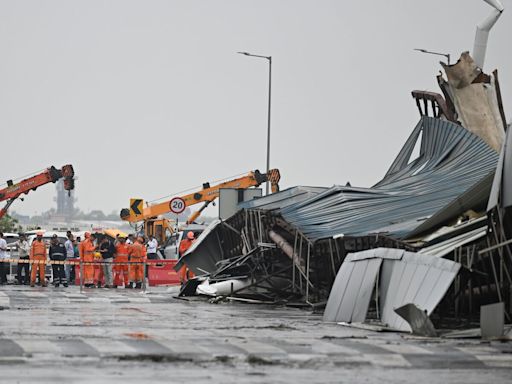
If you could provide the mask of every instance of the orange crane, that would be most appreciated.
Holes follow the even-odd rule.
[[[256,187],[266,182],[271,182],[272,193],[279,192],[280,173],[278,169],[271,169],[267,174],[263,174],[256,170],[251,172],[245,176],[228,181],[212,186],[208,183],[203,183],[203,189],[197,192],[191,193],[180,197],[184,202],[186,207],[203,202],[204,204],[200,209],[192,214],[187,220],[187,224],[191,224],[199,217],[203,210],[219,196],[220,190],[225,188],[244,189],[252,187]],[[172,211],[170,204],[173,199],[139,209],[133,205],[130,209],[126,208],[121,210],[121,219],[132,223],[143,221],[145,236],[154,235],[160,243],[165,237],[165,230],[169,229],[172,234],[172,229],[167,220],[158,218],[158,216],[168,213]],[[143,200],[137,199],[131,199],[136,201],[140,208],[143,204]]]
[[[14,184],[12,180],[7,180],[7,187],[3,189],[0,189],[0,201],[8,200],[6,204],[0,211],[0,218],[2,218],[6,213],[11,204],[23,194],[28,194],[31,190],[34,191],[41,186],[51,182],[55,184],[59,179],[64,178],[64,189],[69,192],[74,189],[74,171],[72,165],[64,165],[62,169],[58,169],[53,166],[38,174]]]

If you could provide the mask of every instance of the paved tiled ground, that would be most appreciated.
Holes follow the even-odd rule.
[[[81,294],[76,287],[65,289],[4,286],[0,292],[0,373],[6,381],[47,382],[62,379],[87,382],[93,374],[95,381],[118,381],[128,382],[165,381],[171,377],[173,381],[216,382],[342,382],[431,382],[433,377],[440,382],[478,383],[483,382],[512,382],[512,343],[411,338],[407,335],[394,333],[377,333],[323,323],[320,316],[302,310],[242,304],[210,304],[205,302],[177,300],[163,290],[153,290],[146,294],[130,290],[88,290]]]

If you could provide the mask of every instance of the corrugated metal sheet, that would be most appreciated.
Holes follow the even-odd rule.
[[[381,320],[391,328],[406,331],[411,331],[409,324],[394,312],[394,309],[409,303],[413,303],[430,315],[445,294],[460,268],[460,264],[448,260],[409,252],[405,252],[402,260],[386,260],[383,266],[391,269],[390,273],[381,275],[380,286],[387,286],[386,293],[381,299]]]
[[[374,288],[377,276],[380,271],[379,287],[381,320],[391,328],[399,330],[410,331],[409,324],[394,312],[394,309],[409,303],[413,303],[430,315],[445,294],[460,268],[460,264],[452,261],[395,249],[378,248],[348,255],[339,271],[329,297],[324,314],[324,321],[362,322],[365,320],[372,292]]]
[[[473,218],[463,221],[454,225],[438,227],[435,231],[428,234],[428,235],[416,238],[411,240],[415,246],[429,246],[471,231],[478,228],[487,228],[487,216],[481,216],[479,217]]]
[[[496,170],[496,172],[492,186],[487,209],[489,211],[498,205],[501,198],[501,207],[506,208],[512,206],[512,136],[510,127],[507,131]]]
[[[297,227],[312,240],[330,237],[340,234],[354,236],[380,232],[384,232],[401,239],[432,215],[448,205],[492,172],[496,166],[498,155],[478,137],[460,126],[444,120],[423,116],[383,179],[372,188],[357,188],[336,186],[302,202],[285,207],[280,211],[285,220]],[[420,155],[415,159],[411,159],[416,142],[421,137]]]
[[[267,210],[280,209],[287,207],[290,207],[305,200],[309,199],[329,189],[325,187],[295,186],[282,191],[259,198],[240,203],[238,206],[239,209],[263,209]]]
[[[479,211],[483,211],[486,207],[494,177],[494,172],[492,172],[479,182],[469,189],[463,194],[455,199],[448,205],[436,213],[431,217],[416,228],[411,232],[406,235],[408,239],[436,228],[445,223],[458,217],[467,211],[471,209]]]
[[[454,251],[456,249],[467,244],[469,244],[486,236],[487,230],[487,225],[467,232],[444,241],[433,245],[422,248],[418,253],[421,254],[438,257],[443,257]]]
[[[364,322],[372,292],[374,288],[376,277],[380,269],[382,259],[378,258],[358,260],[356,262],[345,262],[340,269],[328,300],[324,314],[324,321],[360,322]]]
[[[205,271],[214,271],[216,268],[216,264],[222,257],[222,247],[217,234],[215,231],[222,224],[221,220],[214,220],[199,236],[197,239],[182,257],[180,257],[175,267],[177,271],[185,264],[197,275],[201,275],[205,273]]]

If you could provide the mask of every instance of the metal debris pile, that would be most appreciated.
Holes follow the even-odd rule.
[[[507,320],[512,320],[512,279],[511,226],[512,166],[511,135],[507,133],[497,74],[487,75],[478,68],[468,53],[464,53],[456,64],[444,67],[447,79],[439,75],[438,80],[444,96],[432,92],[412,91],[420,113],[420,120],[382,180],[369,188],[336,185],[330,188],[299,186],[240,204],[238,213],[226,220],[214,222],[180,260],[179,265],[186,264],[198,277],[183,293],[318,306],[326,305],[325,320],[363,323],[369,314],[393,329],[411,330],[411,325],[395,312],[396,307],[404,307],[401,313],[419,320],[422,312],[439,322],[449,318],[452,324],[470,323],[478,317],[480,306],[503,301]]]

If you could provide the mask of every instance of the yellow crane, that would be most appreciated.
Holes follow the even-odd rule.
[[[131,199],[130,208],[123,208],[120,213],[121,219],[133,223],[144,222],[144,232],[146,236],[154,235],[159,242],[163,243],[165,239],[165,234],[167,230],[173,232],[172,227],[167,219],[159,217],[162,215],[171,212],[176,212],[171,205],[177,203],[184,204],[183,208],[200,203],[205,203],[202,207],[191,215],[187,220],[187,224],[193,223],[200,215],[204,209],[218,197],[221,189],[229,188],[234,189],[246,189],[252,187],[256,187],[266,182],[270,182],[272,193],[279,192],[280,173],[278,169],[272,169],[266,174],[260,173],[257,169],[244,176],[212,186],[208,183],[204,183],[202,190],[182,196],[175,197],[171,199],[151,206],[143,207],[144,203],[143,199]]]

